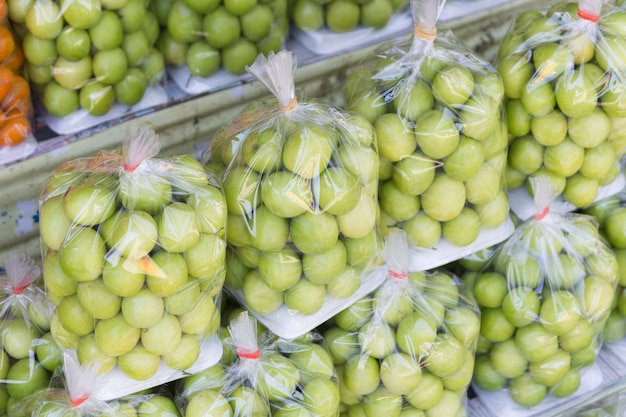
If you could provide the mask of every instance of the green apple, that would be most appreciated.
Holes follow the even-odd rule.
[[[452,179],[460,181],[466,181],[477,173],[484,161],[484,149],[482,143],[470,138],[462,136],[456,149],[449,155],[443,159],[443,169],[445,173],[449,175]],[[422,176],[431,173],[434,179],[434,169],[430,170],[422,169],[420,173]],[[407,160],[408,158],[398,163],[399,164]]]
[[[5,385],[9,396],[17,401],[21,400],[36,392],[47,388],[50,380],[50,375],[46,369],[39,363],[35,362],[33,364],[32,358],[25,358],[17,361],[12,365],[7,374],[6,379],[14,382]]]
[[[408,314],[402,319],[398,325],[396,333],[396,342],[399,348],[405,353],[416,356],[420,355],[424,347],[432,345],[437,337],[437,325],[427,313],[422,313],[415,311]]]
[[[437,175],[433,182],[426,192],[422,194],[420,200],[422,208],[427,215],[432,218],[439,221],[448,221],[458,216],[465,205],[466,199],[466,193],[464,184],[444,174]]]
[[[344,237],[351,238],[361,238],[366,236],[374,229],[377,217],[377,204],[366,190],[362,190],[359,200],[355,207],[350,212],[336,217],[340,232]]]
[[[294,218],[293,218],[290,224],[290,236],[294,244],[298,250],[304,253],[314,253],[323,252],[333,247],[337,242],[339,235],[339,226],[336,218],[327,213],[321,212],[306,212]]]
[[[505,388],[507,383],[507,378],[494,369],[494,368],[489,357],[484,355],[477,357],[473,373],[473,382],[482,389],[489,391],[497,391]]]
[[[424,80],[417,79],[410,88],[400,88],[398,93],[392,102],[392,107],[406,118],[414,121],[424,112],[432,109],[434,104],[434,98],[431,90]],[[439,81],[444,82],[444,80]]]
[[[162,317],[164,313],[164,302],[163,298],[155,294],[147,288],[143,288],[136,295],[124,297],[121,302],[121,313],[127,323],[132,326],[138,328],[148,328],[156,324]]]
[[[600,185],[598,180],[584,177],[581,173],[577,173],[567,179],[562,195],[565,200],[576,207],[586,207],[593,203],[598,194]]]
[[[451,107],[462,105],[467,101],[474,91],[474,78],[470,70],[463,66],[459,65],[453,65],[439,71],[432,81],[432,91],[435,98],[446,106]]]
[[[237,75],[245,73],[246,66],[252,65],[255,59],[258,55],[258,49],[255,43],[245,38],[241,37],[233,43],[224,47],[222,50],[222,65],[225,70],[231,74]]]
[[[96,343],[94,333],[81,337],[80,338],[76,346],[76,353],[79,363],[83,364],[92,361],[98,364],[98,374],[105,374],[111,371],[117,365],[117,357],[105,355]]]
[[[403,122],[397,114],[393,113],[386,113],[375,120],[374,125],[376,134],[378,149],[380,156],[392,162],[398,162],[415,151],[417,145],[417,141],[415,133],[405,127]]]
[[[480,334],[488,340],[495,343],[502,342],[508,339],[514,335],[516,331],[516,327],[508,321],[501,308],[490,308],[482,310],[481,319],[481,325]]]
[[[379,202],[381,209],[398,221],[405,221],[410,219],[416,215],[420,208],[419,198],[416,196],[406,194],[396,187],[395,182],[388,180],[380,185],[379,192]]]
[[[104,10],[101,14],[100,19],[92,26],[88,30],[92,45],[98,50],[106,50],[115,48],[120,46],[122,42],[124,29],[120,18],[113,10]]]
[[[287,308],[302,314],[309,315],[313,314],[319,311],[323,306],[326,294],[325,288],[323,284],[316,284],[309,280],[303,278],[285,292],[284,301]]]
[[[498,62],[497,69],[502,78],[506,96],[510,99],[520,99],[522,90],[527,84],[534,72],[533,66],[526,57],[520,54],[511,54],[503,58]]]
[[[325,19],[326,26],[333,32],[340,33],[350,32],[356,28],[360,20],[361,11],[359,5],[350,1],[344,0],[336,0],[329,3],[326,8]]]
[[[422,373],[422,377],[417,388],[411,393],[405,396],[406,399],[409,404],[416,408],[427,410],[436,406],[443,400],[444,392],[443,384],[441,379],[423,370]]]
[[[418,146],[426,156],[435,159],[439,159],[444,158],[452,153],[458,146],[460,139],[459,131],[452,118],[441,110],[433,109],[422,114],[416,121],[415,136]]]
[[[142,70],[136,67],[128,69],[122,79],[114,85],[114,93],[118,102],[127,106],[132,106],[138,103],[143,97],[148,85],[148,80]]]
[[[258,272],[259,276],[265,283],[268,287],[275,291],[284,291],[292,287],[299,282],[303,272],[303,265],[300,257],[292,248],[286,247],[276,252],[267,252],[262,255],[258,267]]]
[[[366,395],[375,391],[378,387],[380,383],[380,366],[378,361],[372,357],[367,355],[354,355],[349,358],[344,366],[343,380],[346,386],[349,390],[357,395]]]
[[[555,106],[556,102],[554,89],[551,83],[538,81],[531,79],[521,90],[519,99],[527,112],[532,116],[544,116],[552,112]]]
[[[535,382],[531,375],[524,374],[510,381],[509,386],[509,393],[512,399],[518,404],[524,407],[532,407],[542,402],[547,394],[547,387],[537,382]]]
[[[593,112],[596,107],[598,99],[598,93],[592,80],[583,72],[579,70],[576,70],[563,74],[557,81],[555,88],[556,101],[561,111],[566,115],[570,117],[580,117],[588,115]]]
[[[109,112],[115,101],[115,94],[112,86],[98,82],[94,82],[85,85],[80,89],[79,98],[80,107],[92,116],[101,116]]]
[[[345,214],[352,210],[358,202],[361,192],[358,180],[355,176],[346,169],[338,167],[331,167],[322,172],[319,178],[319,184],[314,179],[313,189],[316,196],[320,209],[330,214],[335,215]]]
[[[257,270],[250,270],[243,279],[242,293],[247,307],[253,311],[262,314],[268,314],[278,309],[283,303],[283,295],[282,291],[278,291],[271,288],[268,285],[261,277],[261,276]]]
[[[540,144],[546,146],[552,146],[560,144],[566,138],[567,132],[567,120],[564,114],[556,109],[551,112],[542,116],[533,117],[531,121],[531,132],[534,139]]]
[[[510,379],[519,377],[526,371],[529,363],[522,351],[520,351],[516,344],[514,339],[507,339],[509,340],[494,344],[490,352],[490,358],[493,369],[505,377]]]
[[[156,354],[149,352],[143,345],[137,345],[130,350],[130,351],[119,356],[117,361],[118,369],[126,376],[137,381],[146,380],[154,376],[157,372],[160,362],[160,357]]]
[[[137,210],[144,211],[152,215],[160,213],[166,205],[170,203],[172,196],[172,187],[164,178],[154,175],[147,175],[134,171],[132,172],[126,172],[120,176],[118,199],[124,207],[130,210]]]
[[[403,228],[406,233],[409,244],[413,246],[424,248],[432,248],[438,243],[442,235],[442,227],[440,223],[422,212],[418,212],[415,216],[403,223]]]
[[[451,220],[443,222],[442,231],[443,238],[450,243],[457,246],[465,246],[469,245],[477,239],[480,233],[481,222],[479,216],[476,211],[469,207],[464,207],[461,211],[458,216]]]
[[[157,225],[160,246],[167,251],[179,253],[187,250],[196,245],[200,237],[198,217],[195,210],[190,206],[185,203],[179,202],[173,202],[163,208],[162,213],[158,216]]]
[[[152,257],[151,271],[146,274],[146,283],[149,290],[162,297],[171,295],[184,286],[188,278],[188,273],[187,264],[183,255],[178,253],[172,253],[164,251],[160,251],[155,253]]]
[[[325,251],[321,252],[304,254],[302,258],[302,270],[307,279],[316,284],[329,284],[345,270],[347,253],[345,246],[341,241],[337,241],[332,247]]]
[[[182,335],[181,326],[177,317],[167,313],[161,315],[160,319],[154,324],[141,330],[141,345],[150,353],[156,355],[163,355],[171,352],[175,350],[181,341]]]
[[[362,184],[367,185],[377,180],[380,169],[380,158],[376,150],[369,146],[359,146],[353,143],[345,143],[338,146],[333,156],[339,166],[346,169],[358,178]]]
[[[28,32],[40,39],[47,39],[54,40],[62,30],[63,26],[63,17],[59,6],[56,2],[45,0],[47,1],[34,1],[31,8],[26,13],[24,22],[28,30]]]

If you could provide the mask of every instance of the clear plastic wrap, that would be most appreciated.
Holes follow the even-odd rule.
[[[246,66],[251,65],[259,53],[267,55],[271,52],[277,52],[284,47],[290,30],[287,12],[287,0],[270,0],[259,2],[236,2],[231,0],[204,2],[193,0],[153,0],[151,7],[159,18],[161,26],[161,34],[159,38],[159,47],[168,66],[168,72],[179,87],[189,94],[195,94],[211,91],[215,91],[237,82],[246,77]]]
[[[177,401],[186,417],[224,416],[239,417],[253,416],[258,417],[301,415],[316,417],[339,417],[339,389],[330,353],[321,344],[322,338],[317,334],[311,332],[296,340],[281,339],[269,332],[257,333],[257,319],[248,316],[247,311],[243,311],[228,326],[230,335],[225,341],[237,352],[231,364],[216,365],[202,373],[180,380]]]
[[[519,226],[511,237],[499,247],[488,266],[479,273],[472,276],[471,285],[475,299],[482,311],[481,332],[473,383],[485,392],[494,391],[506,392],[507,401],[493,405],[498,409],[507,410],[508,415],[524,415],[522,410],[587,392],[596,387],[580,382],[584,380],[602,382],[593,378],[585,378],[586,372],[592,368],[603,341],[603,330],[610,313],[619,276],[619,266],[613,251],[600,235],[597,222],[592,216],[576,213],[554,213],[549,207],[556,195],[548,178],[540,177],[533,181],[536,215]]]
[[[581,0],[577,2],[558,2],[544,12],[533,10],[520,14],[502,40],[496,59],[496,66],[503,79],[510,144],[507,164],[506,179],[512,207],[523,221],[532,217],[532,192],[529,179],[541,176],[549,178],[560,201],[566,205],[565,210],[572,211],[619,192],[625,185],[620,163],[625,151],[626,96],[624,87],[626,82],[626,43],[624,39],[624,24],[626,12],[599,0]]]
[[[384,248],[385,260],[388,267],[388,277],[384,284],[375,291],[335,316],[323,332],[325,344],[331,354],[338,372],[342,411],[350,416],[396,416],[403,415],[458,416],[466,415],[466,395],[473,374],[475,350],[480,327],[480,310],[466,294],[466,288],[456,276],[444,270],[435,270],[427,272],[408,272],[408,246],[404,230],[395,230],[387,236]]]
[[[202,164],[187,155],[157,158],[160,147],[159,137],[151,128],[143,127],[133,136],[125,137],[123,147],[113,152],[101,151],[94,156],[65,162],[52,174],[40,198],[40,231],[44,280],[47,296],[54,306],[50,319],[52,335],[63,348],[75,351],[80,363],[93,360],[101,363],[100,372],[109,375],[92,395],[100,399],[110,399],[196,372],[217,362],[221,354],[218,332],[220,320],[220,297],[225,276],[226,228],[226,205],[219,180],[204,171]]]
[[[275,96],[253,102],[217,132],[202,158],[210,169],[222,174],[228,211],[228,240],[226,288],[271,330],[281,337],[294,338],[306,333],[375,288],[384,278],[380,249],[377,208],[378,158],[374,131],[370,123],[361,117],[313,100],[296,98],[294,83],[295,61],[290,52],[283,51],[267,56],[260,55],[250,70]]]
[[[75,133],[111,119],[111,115],[120,117],[144,108],[165,104],[167,98],[159,84],[165,72],[164,60],[157,46],[157,39],[160,31],[156,16],[147,8],[151,1],[135,0],[74,0],[70,1],[48,0],[37,0],[15,8],[9,15],[10,21],[21,28],[20,42],[25,56],[25,72],[43,117],[52,130],[62,134]]]
[[[50,334],[50,326],[48,318],[48,305],[44,292],[38,285],[41,281],[41,271],[33,259],[22,253],[10,253],[4,260],[4,274],[0,276],[0,347],[0,391],[6,401],[0,401],[0,415],[6,414],[7,403],[17,401],[39,390],[48,386],[52,373],[61,363],[61,354]]]
[[[437,20],[445,4],[444,0],[413,0],[410,4],[414,22],[414,32],[407,38],[381,46],[374,55],[363,60],[350,75],[344,87],[344,94],[348,108],[361,114],[374,125],[377,136],[380,165],[379,203],[381,211],[381,227],[383,235],[394,228],[405,229],[411,249],[411,270],[428,270],[448,263],[506,239],[514,229],[509,217],[509,204],[504,181],[508,142],[504,109],[502,102],[504,88],[500,77],[492,66],[467,48],[449,32],[437,32]]]
[[[101,381],[102,375],[98,373],[99,363],[91,362],[80,365],[75,357],[66,353],[63,356],[63,372],[58,374],[51,386],[26,397],[12,405],[9,415],[13,417],[91,417],[95,416],[120,417],[143,415],[181,417],[175,403],[172,398],[158,390],[153,392],[124,396],[111,401],[105,401],[95,398],[91,394]]]
[[[623,342],[626,335],[626,194],[622,191],[621,193],[600,201],[583,210],[583,213],[594,217],[599,224],[599,228],[600,232],[614,251],[617,261],[619,269],[619,276],[611,313],[607,320],[604,331],[604,343],[616,343]]]

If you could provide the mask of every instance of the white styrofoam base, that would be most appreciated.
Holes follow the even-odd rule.
[[[443,238],[432,248],[423,248],[411,247],[409,250],[409,271],[426,271],[447,264],[484,249],[504,241],[513,234],[515,227],[510,217],[507,217],[506,221],[496,228],[490,229],[481,229],[478,238],[473,242],[466,246],[457,246],[450,243]]]
[[[105,115],[99,116],[90,115],[87,111],[80,109],[67,116],[59,118],[51,115],[42,107],[41,112],[45,122],[50,129],[56,133],[62,135],[74,134],[99,125],[114,120],[123,119],[125,116],[158,106],[165,104],[168,100],[168,96],[164,88],[159,85],[148,87],[139,103],[131,107],[126,106],[116,102]]]
[[[29,156],[36,150],[37,146],[37,142],[34,136],[31,133],[23,142],[17,145],[13,146],[0,146],[0,166],[8,164],[15,161],[23,159]]]
[[[564,398],[558,398],[547,395],[543,401],[537,405],[530,408],[523,407],[512,400],[507,389],[492,392],[483,390],[472,384],[472,388],[476,393],[481,402],[489,411],[491,416],[522,417],[526,417],[548,415],[543,413],[549,410],[572,401],[575,399],[593,391],[601,385],[603,381],[603,374],[599,365],[596,363],[585,369],[581,370],[581,383],[577,391],[571,396]]]
[[[513,190],[509,190],[508,194],[510,207],[513,212],[520,220],[524,221],[535,215],[535,209],[534,202],[525,185],[523,185]],[[594,202],[597,202],[619,193],[626,186],[626,177],[621,169],[620,173],[613,182],[605,186],[599,187],[598,194]],[[574,212],[578,208],[565,201],[562,196],[558,196],[554,201],[550,207],[551,212],[560,213]]]
[[[273,312],[266,314],[257,313],[248,308],[253,315],[264,325],[275,334],[280,337],[287,339],[293,339],[301,336],[314,329],[357,301],[366,296],[378,288],[387,278],[387,266],[382,266],[361,277],[362,281],[361,286],[351,295],[344,299],[339,299],[326,295],[323,306],[317,313],[309,315],[298,313],[288,309],[284,304]],[[243,306],[247,308],[242,291],[236,291],[231,289],[230,292]]]
[[[96,386],[90,395],[94,398],[104,401],[108,401],[146,389],[158,386],[168,382],[176,380],[192,374],[197,373],[214,365],[221,359],[223,347],[218,335],[215,335],[202,342],[200,354],[195,364],[183,371],[175,370],[166,366],[162,361],[155,375],[146,380],[136,380],[124,375],[120,369],[116,367],[102,379],[103,383]]]
[[[316,31],[302,30],[292,25],[291,32],[293,37],[305,46],[309,50],[320,55],[324,55],[335,54],[342,51],[350,51],[355,50],[364,45],[372,43],[405,33],[408,35],[412,31],[413,21],[410,12],[407,10],[403,12],[394,14],[383,28],[379,29],[360,27],[352,31],[345,33],[336,33],[325,27]]]
[[[189,69],[186,65],[180,67],[168,66],[166,70],[168,74],[174,81],[177,86],[186,93],[192,95],[216,91],[218,90],[235,86],[239,84],[245,79],[248,79],[252,76],[246,73],[239,75],[234,75],[221,68],[214,73],[207,77],[201,77],[195,76],[190,73]]]

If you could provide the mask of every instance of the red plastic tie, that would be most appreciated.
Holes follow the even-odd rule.
[[[79,398],[71,400],[71,404],[72,408],[75,408],[79,406],[83,403],[88,399],[88,396],[84,396]]]
[[[400,272],[392,270],[389,271],[389,276],[396,279],[403,280],[407,280],[409,275],[408,272]]]
[[[30,285],[30,283],[27,283],[27,284],[16,287],[13,288],[13,292],[15,295],[19,295],[23,293]]]
[[[235,350],[237,354],[240,358],[247,359],[259,359],[260,357],[260,351],[259,349],[252,351],[247,350],[239,348]]]
[[[127,165],[125,162],[123,166],[124,171],[129,172],[134,172],[136,169],[140,164],[138,163],[134,165]]]
[[[599,15],[583,10],[579,8],[578,11],[578,16],[583,19],[593,22],[598,22],[599,18]]]
[[[546,206],[541,213],[539,213],[535,215],[535,219],[539,221],[544,219],[549,213],[550,209],[549,210],[549,206]]]

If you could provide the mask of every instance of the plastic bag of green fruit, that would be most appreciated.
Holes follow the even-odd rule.
[[[100,400],[91,395],[95,388],[101,381],[102,375],[98,373],[99,363],[92,362],[79,365],[77,358],[64,352],[62,371],[56,373],[50,385],[24,398],[12,405],[9,415],[13,417],[121,417],[150,415],[155,416],[182,417],[173,399],[161,386],[151,390],[144,390],[109,401]]]
[[[383,235],[394,228],[405,229],[411,249],[411,270],[423,271],[447,264],[464,256],[502,241],[510,235],[514,228],[509,215],[509,204],[504,181],[508,142],[504,109],[502,102],[504,89],[501,78],[491,65],[468,49],[449,32],[437,32],[437,20],[446,0],[413,0],[410,4],[415,27],[414,33],[398,42],[383,44],[377,52],[357,65],[343,88],[348,109],[357,111],[373,124],[376,132],[380,162],[379,202]]]
[[[301,336],[374,289],[384,278],[380,248],[377,207],[378,157],[374,130],[371,124],[359,115],[345,112],[315,100],[296,97],[294,83],[295,61],[288,50],[276,54],[260,55],[248,71],[269,88],[273,96],[253,102],[219,130],[202,156],[209,170],[221,173],[228,210],[228,236],[226,288],[267,327],[279,336],[290,339]]]
[[[342,415],[374,417],[378,416],[423,415],[443,417],[454,417],[466,415],[466,395],[474,370],[474,355],[480,327],[480,311],[468,295],[464,284],[454,275],[444,270],[434,270],[426,272],[408,272],[408,246],[405,231],[395,230],[386,239],[384,250],[388,273],[385,283],[372,293],[338,314],[321,328],[325,344],[331,355],[338,373]]]
[[[236,356],[231,364],[216,365],[203,372],[179,381],[176,400],[186,417],[245,417],[249,416],[262,417],[310,416],[315,417],[339,417],[339,389],[330,353],[322,346],[320,334],[309,333],[300,338],[292,340],[282,339],[269,332],[259,333],[256,319],[248,315],[247,311],[243,311],[228,326],[230,337],[225,341],[234,348]]]
[[[607,320],[604,331],[604,342],[611,345],[611,349],[623,351],[626,347],[626,297],[626,227],[626,195],[623,191],[618,194],[597,202],[581,212],[594,217],[598,223],[600,232],[614,251],[619,269],[619,278],[612,307],[611,313]]]
[[[150,8],[157,15],[161,28],[158,44],[167,66],[168,73],[179,87],[189,94],[197,94],[209,91],[215,91],[238,82],[247,77],[245,68],[253,63],[259,53],[266,54],[282,49],[289,35],[289,22],[287,14],[287,0],[213,0],[209,1],[187,0],[153,0]]]
[[[6,415],[11,405],[34,392],[47,387],[52,374],[61,363],[61,352],[51,336],[48,307],[44,291],[38,286],[41,282],[41,268],[35,264],[35,260],[23,253],[11,253],[4,259],[4,269],[0,279],[0,396],[0,415]]]
[[[554,206],[554,210],[569,211],[585,207],[620,191],[625,183],[620,163],[626,148],[626,92],[626,50],[625,31],[626,12],[599,0],[581,0],[577,2],[559,2],[543,12],[532,10],[519,14],[501,42],[496,59],[496,66],[503,79],[510,145],[506,173],[506,179],[512,210],[524,221],[534,214],[530,179],[540,176],[551,178],[561,207]]]
[[[160,140],[152,128],[142,127],[135,135],[126,137],[121,148],[114,151],[99,151],[95,156],[66,161],[51,175],[40,197],[40,229],[44,282],[48,300],[54,305],[50,318],[51,332],[61,347],[75,352],[80,363],[95,361],[101,364],[99,371],[108,376],[91,395],[106,400],[164,383],[205,368],[218,361],[221,354],[221,344],[217,335],[220,319],[220,296],[225,275],[226,227],[226,204],[219,180],[207,173],[199,162],[187,155],[159,158]]]
[[[509,239],[498,247],[491,260],[483,270],[471,276],[469,282],[475,299],[481,310],[481,328],[473,380],[478,392],[496,415],[522,415],[529,408],[540,411],[567,401],[570,397],[590,392],[602,382],[593,366],[603,341],[603,331],[611,310],[619,277],[619,265],[613,251],[600,234],[597,221],[593,217],[578,213],[558,213],[551,210],[551,203],[557,195],[550,180],[543,176],[533,180],[536,215],[520,225]]]
[[[26,73],[43,119],[52,130],[61,134],[75,133],[102,123],[131,114],[139,110],[164,104],[167,100],[167,95],[159,83],[165,72],[164,60],[156,44],[160,31],[156,16],[147,8],[151,1],[137,0],[37,0],[28,2],[12,2],[9,17],[19,36],[24,53]]]

